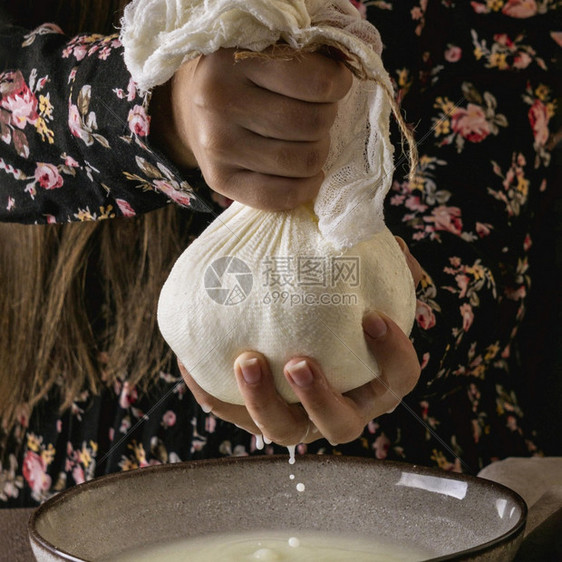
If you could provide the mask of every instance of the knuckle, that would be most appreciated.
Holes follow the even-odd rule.
[[[322,170],[328,154],[329,147],[329,143],[321,142],[313,142],[305,144],[307,146],[296,145],[280,148],[277,157],[277,164],[279,168],[286,171],[288,176],[294,176],[302,178],[309,178],[315,176]]]
[[[322,152],[317,148],[313,148],[306,151],[305,150],[303,166],[304,164],[304,171],[307,176],[316,175],[322,168],[324,159]]]
[[[321,65],[316,71],[311,73],[308,82],[309,93],[316,99],[320,100],[331,99],[338,88],[337,85],[337,73],[331,71],[326,71],[326,65]]]
[[[300,437],[295,435],[294,431],[288,430],[276,430],[268,432],[267,428],[264,428],[263,431],[264,435],[273,442],[278,445],[284,446],[288,446],[297,444]]]
[[[322,64],[316,65],[315,71],[310,74],[308,82],[309,91],[312,96],[319,100],[330,101],[335,101],[344,97],[351,86],[352,80],[352,74],[344,65],[332,59],[322,56]]]
[[[311,138],[317,138],[319,136],[328,132],[333,124],[337,113],[337,105],[329,103],[330,104],[308,104],[304,111],[299,112],[297,123],[300,122],[300,126],[309,134]]]
[[[359,426],[358,424],[349,424],[344,426],[340,426],[328,432],[325,437],[330,443],[335,444],[341,444],[348,443],[355,440],[360,437],[363,431],[363,425]]]

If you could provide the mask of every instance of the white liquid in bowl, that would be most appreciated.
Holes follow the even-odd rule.
[[[114,562],[137,562],[158,560],[164,562],[254,562],[258,561],[331,562],[403,562],[419,561],[432,557],[432,553],[416,548],[363,538],[340,537],[325,533],[301,532],[289,533],[260,531],[251,533],[219,534],[146,546],[111,558]]]

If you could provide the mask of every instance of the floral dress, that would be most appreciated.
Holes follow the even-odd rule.
[[[418,289],[417,321],[411,336],[423,367],[420,383],[395,411],[370,422],[359,440],[335,447],[324,441],[299,446],[299,452],[357,455],[410,462],[473,473],[496,458],[538,454],[533,434],[515,396],[522,375],[515,351],[517,331],[523,317],[532,274],[527,257],[533,242],[528,227],[549,181],[549,127],[558,112],[562,50],[561,2],[557,0],[488,0],[465,2],[449,0],[367,0],[352,2],[380,30],[385,47],[383,58],[407,120],[415,129],[421,159],[413,181],[407,181],[398,149],[395,180],[387,200],[387,223],[393,232],[403,237],[426,271]],[[2,46],[5,71],[0,76],[0,220],[39,223],[129,217],[173,202],[198,212],[221,209],[197,172],[187,178],[148,144],[148,97],[137,90],[125,69],[118,36],[81,35],[69,40],[55,25],[45,25],[31,32],[12,27],[3,30]],[[188,459],[284,452],[273,444],[259,451],[255,437],[201,410],[172,366],[145,394],[122,379],[96,396],[85,390],[67,411],[59,413],[55,390],[30,413],[24,406],[15,427],[0,440],[0,507],[33,506],[65,488],[105,473]]]

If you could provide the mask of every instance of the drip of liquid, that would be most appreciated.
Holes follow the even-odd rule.
[[[264,439],[263,435],[259,434],[256,434],[255,437],[255,443],[256,449],[261,450],[264,448]]]
[[[295,457],[296,445],[291,445],[287,447],[289,452],[289,464],[293,465],[294,463],[295,465]]]
[[[296,486],[297,491],[299,492],[303,492],[305,489],[305,485],[302,483],[298,483]]]
[[[288,540],[289,547],[296,548],[300,546],[300,540],[296,537],[290,537]]]

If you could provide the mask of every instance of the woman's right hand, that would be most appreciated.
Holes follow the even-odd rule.
[[[330,130],[336,116],[338,103],[347,93],[352,83],[352,74],[342,63],[319,53],[297,53],[288,47],[276,47],[273,56],[257,56],[235,61],[235,49],[225,49],[184,63],[166,85],[155,89],[151,106],[151,137],[177,165],[187,168],[199,167],[208,185],[222,195],[252,207],[267,210],[287,210],[314,199],[323,180],[323,169],[330,147]]]

